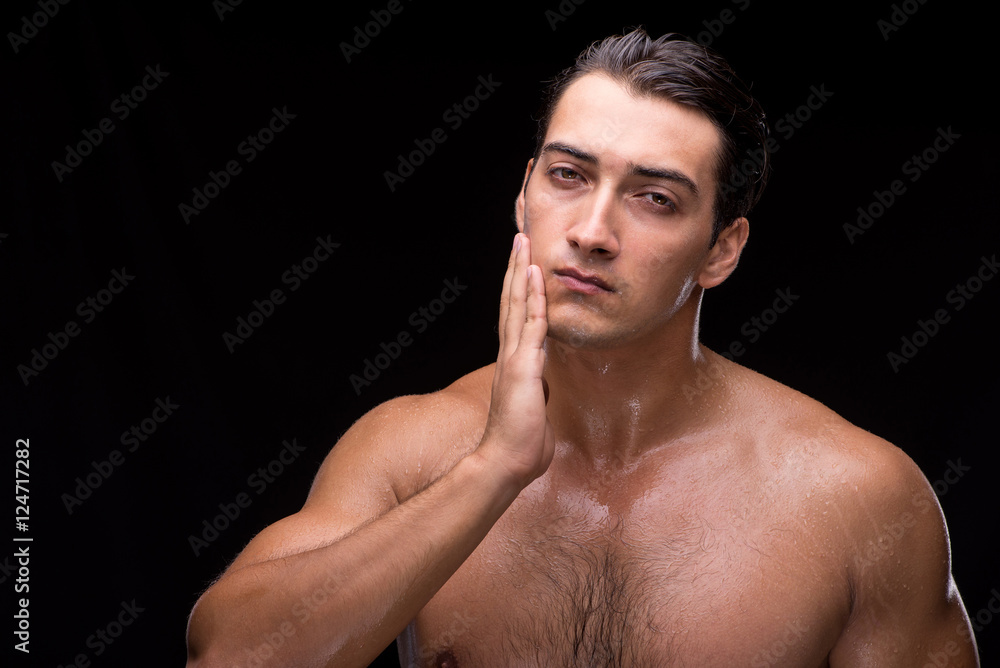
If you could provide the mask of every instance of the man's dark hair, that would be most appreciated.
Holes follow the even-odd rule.
[[[623,36],[613,36],[592,44],[577,57],[575,64],[558,74],[548,87],[536,137],[535,160],[539,158],[554,108],[569,85],[587,73],[605,73],[634,95],[662,97],[697,109],[704,113],[720,131],[721,147],[716,166],[718,188],[713,208],[714,220],[711,245],[715,244],[719,234],[739,217],[745,216],[759,199],[770,171],[769,147],[765,145],[769,131],[762,108],[721,55],[678,34],[668,33],[653,41],[641,27]]]

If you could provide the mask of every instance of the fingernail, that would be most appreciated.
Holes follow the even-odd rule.
[[[533,273],[533,265],[529,265],[527,269],[527,277],[530,279]]]
[[[514,251],[516,252],[520,250],[521,246],[521,238],[520,234],[516,234],[515,236],[514,243]]]

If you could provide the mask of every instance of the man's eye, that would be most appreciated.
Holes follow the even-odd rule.
[[[659,206],[663,206],[672,209],[672,210],[676,208],[675,203],[666,196],[660,193],[652,192],[644,195],[647,198],[653,203]]]
[[[558,177],[565,180],[574,180],[580,175],[573,170],[569,168],[557,167],[550,171]]]

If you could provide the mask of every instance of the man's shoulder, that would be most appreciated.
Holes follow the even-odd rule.
[[[884,533],[904,525],[912,536],[938,537],[942,528],[941,511],[931,486],[913,459],[897,445],[852,423],[822,403],[777,381],[751,371],[739,371],[756,390],[754,401],[761,412],[759,438],[755,439],[761,462],[771,470],[787,494],[780,494],[795,508],[801,503],[815,505],[811,510],[828,510],[837,516],[835,533],[847,538],[852,550],[862,551],[884,539]]]
[[[493,365],[488,365],[465,375],[440,390],[423,394],[403,395],[379,404],[358,419],[338,445],[363,449],[367,460],[384,462],[400,500],[413,495],[451,469],[458,460],[476,447],[482,435],[489,409]]]
[[[483,417],[488,413],[490,402],[490,392],[494,365],[488,365],[466,374],[440,390],[422,394],[402,395],[375,406],[357,422],[365,422],[385,435],[395,436],[403,433],[412,434],[415,430],[422,434],[426,430],[461,428],[467,420]]]
[[[778,381],[736,364],[737,382],[752,387],[747,413],[757,413],[758,445],[762,455],[779,466],[784,466],[814,485],[822,485],[859,501],[876,500],[896,503],[908,502],[916,495],[922,496],[929,488],[925,478],[915,463],[901,448],[882,437],[854,424],[821,402]]]

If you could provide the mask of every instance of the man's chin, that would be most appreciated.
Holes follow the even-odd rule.
[[[621,333],[577,324],[565,324],[550,322],[548,326],[547,338],[566,347],[578,350],[608,350],[619,346],[624,343]]]

